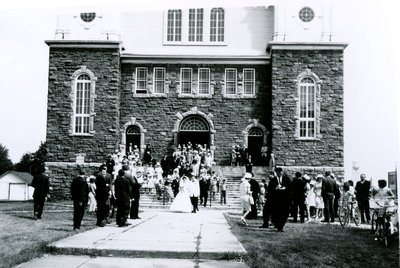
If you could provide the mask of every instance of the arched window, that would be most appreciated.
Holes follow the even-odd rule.
[[[209,130],[209,126],[207,122],[202,118],[198,116],[189,116],[183,120],[180,127],[180,131],[197,131],[195,132],[203,131],[208,132]]]
[[[89,75],[85,73],[81,73],[75,80],[75,97],[74,104],[75,102],[74,111],[74,134],[90,134],[90,113],[91,109],[90,105],[91,99],[91,80]]]
[[[316,84],[314,80],[310,77],[305,77],[300,80],[299,87],[300,114],[299,115],[300,126],[299,138],[316,138]]]
[[[263,133],[261,129],[257,128],[251,128],[248,134],[248,136],[252,136],[256,137],[263,136]]]
[[[210,23],[210,42],[224,42],[224,10],[221,8],[214,8],[211,10]]]
[[[180,10],[168,10],[168,14],[167,37],[167,41],[181,41],[182,31],[182,11]]]

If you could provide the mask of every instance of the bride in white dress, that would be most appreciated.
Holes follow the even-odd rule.
[[[193,209],[190,199],[189,192],[190,194],[190,181],[187,176],[183,176],[180,181],[179,184],[179,193],[178,193],[170,207],[170,210],[178,212],[185,212],[190,213]]]

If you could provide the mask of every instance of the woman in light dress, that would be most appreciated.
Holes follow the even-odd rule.
[[[246,173],[244,177],[243,179],[242,177],[241,183],[239,186],[239,191],[240,199],[242,210],[244,212],[241,218],[241,222],[242,221],[244,225],[248,225],[245,219],[248,214],[249,214],[251,210],[250,197],[251,193],[250,188],[250,183],[247,181],[253,176],[249,173]]]
[[[316,210],[315,219],[317,220],[321,220],[323,215],[324,204],[322,194],[322,183],[323,175],[317,175],[316,182],[314,186],[315,200],[315,204]]]
[[[190,192],[190,182],[187,176],[184,175],[180,180],[179,185],[179,192],[172,203],[170,207],[170,210],[177,212],[185,212],[190,213],[193,209],[190,198],[189,194]]]
[[[308,223],[311,219],[311,210],[314,209],[315,209],[315,195],[313,187],[314,183],[315,185],[315,180],[311,181],[310,177],[306,174],[303,177],[306,182],[306,198],[305,202],[307,215],[307,221]]]
[[[95,176],[90,176],[89,179],[89,210],[88,208],[89,213],[94,212],[96,211],[97,205],[95,197],[96,188],[95,181]]]

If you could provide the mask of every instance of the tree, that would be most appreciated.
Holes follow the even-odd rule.
[[[0,175],[4,173],[13,169],[13,164],[8,155],[8,149],[4,146],[1,143],[0,146]]]
[[[41,142],[41,143],[37,151],[33,153],[25,153],[21,158],[20,162],[18,162],[15,166],[15,170],[17,171],[24,172],[28,172],[34,175],[35,171],[43,170],[42,169],[43,166],[44,168],[44,164],[46,160],[47,151],[45,142]]]
[[[27,172],[31,173],[32,168],[32,164],[33,154],[31,153],[25,153],[21,158],[21,159],[16,165],[15,163],[14,170],[16,171],[23,172]]]

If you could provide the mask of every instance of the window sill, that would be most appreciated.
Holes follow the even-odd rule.
[[[70,136],[79,137],[93,137],[95,133],[94,134],[94,130],[92,133],[88,134],[80,133],[76,133],[70,134]]]
[[[150,94],[146,93],[147,94],[133,94],[133,97],[136,98],[166,98],[169,96],[165,93]]]
[[[312,138],[308,138],[307,136],[307,138],[303,137],[296,137],[295,140],[298,141],[319,141],[322,139],[317,137]]]
[[[163,44],[165,46],[217,46],[215,47],[222,46],[227,46],[227,43],[225,42],[181,42],[176,42],[164,41]]]
[[[178,94],[178,98],[195,98],[193,99],[204,98],[208,99],[212,98],[212,95],[211,94]]]
[[[230,94],[223,94],[224,99],[225,98],[234,99],[255,99],[256,97],[255,93],[254,95],[246,95]]]

